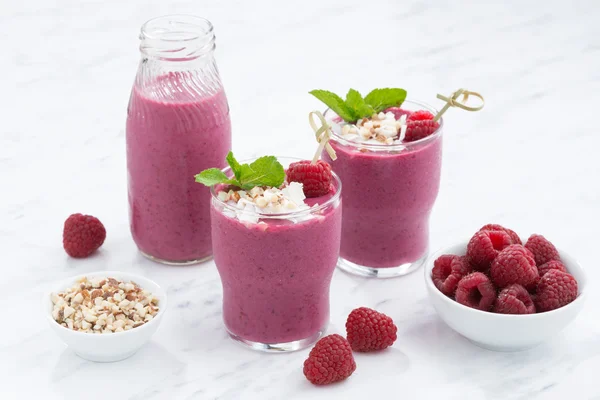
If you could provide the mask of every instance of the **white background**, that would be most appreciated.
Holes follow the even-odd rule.
[[[140,258],[129,235],[127,210],[124,125],[128,98],[138,61],[138,29],[147,18],[169,13],[189,13],[207,17],[214,23],[217,36],[217,58],[229,100],[233,125],[234,150],[241,159],[268,153],[309,157],[315,148],[306,113],[322,106],[306,92],[317,87],[344,93],[351,86],[365,93],[374,87],[395,86],[407,88],[410,97],[440,106],[434,95],[465,87],[485,94],[487,107],[479,114],[450,109],[446,117],[442,186],[431,221],[431,249],[465,238],[486,222],[503,223],[524,235],[540,232],[577,257],[588,271],[593,289],[598,277],[599,172],[598,95],[600,88],[600,3],[593,1],[386,1],[382,0],[228,1],[106,0],[0,1],[1,86],[0,163],[0,242],[2,275],[0,279],[0,399],[116,398],[121,399],[359,399],[377,393],[392,393],[400,398],[509,399],[600,398],[597,372],[600,367],[599,296],[592,292],[581,316],[560,335],[533,350],[508,355],[479,349],[442,324],[427,299],[421,271],[400,279],[381,281],[361,279],[336,271],[332,285],[331,333],[342,333],[347,312],[360,305],[374,307],[394,317],[400,336],[393,348],[379,355],[356,355],[358,367],[354,375],[344,383],[322,388],[309,385],[300,371],[308,350],[288,355],[266,355],[244,350],[228,340],[221,324],[219,278],[213,263],[186,268],[164,267]],[[169,290],[170,310],[152,342],[133,357],[117,364],[94,364],[78,358],[53,335],[40,315],[40,297],[50,281],[99,269],[115,269],[144,274]],[[87,260],[70,260],[60,246],[63,220],[75,211],[99,216],[109,233],[101,252]]]

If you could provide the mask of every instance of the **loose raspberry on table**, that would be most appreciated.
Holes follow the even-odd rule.
[[[472,271],[472,268],[465,256],[464,257],[453,255],[443,255],[434,261],[434,267],[432,270],[432,279],[435,286],[443,293],[448,296],[453,296],[459,281],[466,275]]]
[[[380,350],[384,349],[392,345],[397,338],[397,328],[392,319],[388,316],[366,307],[362,307],[353,310],[349,315],[346,323],[347,339],[354,351],[365,352]]]
[[[418,121],[433,120],[435,116],[430,112],[425,110],[420,110],[412,112],[407,118],[407,121]]]
[[[533,314],[536,310],[533,300],[527,290],[522,285],[516,284],[512,284],[501,290],[495,302],[493,312],[505,314]]]
[[[512,244],[512,241],[509,235],[503,231],[492,231],[484,230],[476,233],[470,240],[467,246],[467,256],[474,268],[479,271],[487,271],[489,268],[492,262],[503,249]]]
[[[575,278],[568,273],[555,269],[550,269],[540,280],[537,289],[535,300],[536,307],[538,312],[545,312],[560,308],[570,303],[576,299],[578,292],[578,284]]]
[[[538,271],[531,253],[521,245],[515,244],[507,247],[501,251],[492,263],[490,270],[490,275],[493,283],[499,288],[503,288],[511,284],[519,284],[523,286],[534,284],[539,277]]]
[[[496,289],[493,284],[487,276],[480,272],[474,272],[462,278],[458,285],[456,292],[456,301],[459,303],[472,308],[484,311],[490,311],[496,299]]]
[[[439,128],[439,123],[432,120],[412,120],[407,122],[406,134],[403,140],[405,142],[411,142],[419,140],[431,135]]]
[[[63,235],[63,246],[68,255],[75,258],[84,258],[89,256],[103,244],[106,237],[106,230],[102,223],[95,217],[88,215],[84,215],[78,213],[72,215],[67,218],[64,224]]]
[[[512,242],[512,244],[522,244],[522,242],[520,238],[516,232],[510,229],[504,227],[498,224],[487,224],[482,227],[479,231],[487,230],[492,231],[503,231],[507,233],[510,237]]]
[[[525,245],[533,254],[535,261],[537,265],[541,265],[553,260],[560,260],[560,256],[558,251],[552,243],[547,240],[543,235],[534,234],[530,236]]]
[[[563,272],[568,272],[567,268],[566,267],[563,263],[562,261],[557,260],[553,260],[539,266],[538,267],[539,276],[541,277],[547,273],[549,271],[553,269],[559,270]]]
[[[286,172],[288,182],[298,182],[303,184],[303,189],[305,196],[309,198],[322,196],[330,193],[332,177],[331,167],[326,161],[318,160],[316,164],[311,164],[312,161],[304,160],[290,164],[290,165]]]
[[[356,364],[352,353],[352,349],[348,341],[338,334],[333,334],[320,339],[309,353],[309,357],[305,360],[303,370],[304,374],[309,381],[316,385],[324,385],[343,380],[350,376],[356,370]]]

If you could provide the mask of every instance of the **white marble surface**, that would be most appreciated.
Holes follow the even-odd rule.
[[[320,105],[306,93],[315,87],[343,91],[352,86],[364,91],[380,86],[404,86],[413,97],[436,104],[435,93],[447,94],[462,86],[482,92],[488,101],[484,111],[474,114],[451,109],[446,119],[443,181],[431,223],[431,245],[434,249],[468,235],[485,222],[500,222],[526,234],[537,230],[576,255],[588,271],[592,285],[600,278],[596,241],[600,216],[599,159],[600,138],[595,120],[600,86],[600,4],[595,0],[569,2],[552,0],[436,1],[280,1],[42,0],[2,1],[0,8],[0,39],[2,46],[2,114],[0,152],[0,248],[2,253],[0,355],[0,399],[93,399],[360,399],[374,393],[400,398],[491,399],[600,399],[597,375],[600,364],[599,296],[592,292],[581,316],[561,334],[536,349],[511,355],[478,349],[443,324],[427,300],[421,271],[401,279],[378,281],[355,278],[336,271],[332,286],[331,332],[342,332],[347,312],[359,305],[373,306],[395,318],[400,336],[393,349],[377,355],[356,355],[358,371],[344,383],[322,388],[312,387],[300,372],[308,350],[286,355],[266,355],[243,350],[227,338],[221,323],[221,289],[214,263],[186,268],[168,268],[140,258],[130,237],[127,218],[124,124],[129,91],[138,63],[138,28],[147,18],[168,13],[193,13],[213,20],[217,35],[217,57],[230,102],[234,129],[234,150],[243,158],[268,153],[310,156],[314,148],[306,114]],[[40,297],[50,281],[97,269],[120,269],[149,276],[168,290],[170,306],[164,322],[151,343],[133,357],[117,364],[94,364],[78,358],[53,335],[40,315]],[[86,260],[69,260],[61,246],[62,221],[73,211],[97,215],[107,227],[108,239],[98,255]],[[269,127],[256,127],[256,122],[269,121]]]

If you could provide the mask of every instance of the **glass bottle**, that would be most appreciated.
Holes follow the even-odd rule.
[[[129,101],[126,128],[128,187],[131,234],[141,253],[152,260],[168,264],[193,264],[210,258],[212,253],[210,221],[210,189],[194,182],[194,175],[207,168],[225,165],[225,157],[231,146],[231,127],[228,104],[214,57],[215,37],[212,24],[208,20],[194,16],[175,15],[155,18],[145,23],[141,29],[141,59]]]

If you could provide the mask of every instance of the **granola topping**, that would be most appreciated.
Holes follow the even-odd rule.
[[[101,334],[127,331],[142,325],[153,319],[159,311],[158,304],[159,300],[148,291],[143,289],[134,282],[124,282],[111,277],[89,279],[86,276],[64,291],[50,294],[53,305],[52,316],[55,321],[66,328],[77,331]]]
[[[402,115],[397,121],[393,112],[381,113],[371,115],[371,118],[363,118],[359,120],[354,124],[343,122],[338,123],[330,121],[333,130],[347,140],[367,144],[385,144],[389,145],[401,143],[405,135],[407,126],[406,121],[406,115]]]

